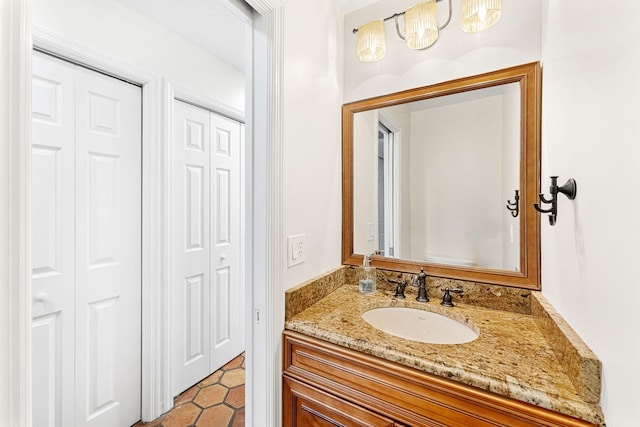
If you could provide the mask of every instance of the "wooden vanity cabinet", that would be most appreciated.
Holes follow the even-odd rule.
[[[283,413],[283,427],[363,426],[380,427],[402,426],[429,427],[462,427],[479,426],[529,427],[592,426],[592,424],[533,405],[505,397],[371,356],[291,331],[284,331]]]
[[[382,427],[392,427],[396,425],[392,420],[315,388],[293,379],[284,377],[284,398],[287,403],[286,407],[290,409],[284,413],[283,425],[301,427],[326,427],[334,426],[357,427],[363,426]]]

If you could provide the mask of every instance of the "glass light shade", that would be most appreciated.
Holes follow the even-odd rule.
[[[500,20],[501,14],[501,0],[463,0],[462,3],[461,20],[461,24],[463,31],[471,33],[476,33],[487,29],[493,26]]]
[[[382,20],[378,20],[370,22],[359,27],[357,33],[357,50],[358,58],[363,62],[373,62],[382,59],[385,55],[386,51],[386,47],[384,23]]]
[[[436,12],[436,0],[430,0],[407,9],[404,16],[406,25],[405,30],[405,37],[408,47],[412,49],[424,49],[432,45],[438,38],[438,28]]]

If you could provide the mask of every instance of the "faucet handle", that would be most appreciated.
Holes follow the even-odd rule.
[[[441,292],[442,290],[444,292],[443,297],[441,304],[442,305],[446,307],[453,307],[454,305],[452,302],[452,298],[450,294],[450,292],[458,293],[462,293],[463,289],[458,287],[453,289],[447,288],[441,288]]]

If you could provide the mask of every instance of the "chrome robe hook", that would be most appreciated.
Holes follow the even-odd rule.
[[[560,193],[564,194],[571,200],[575,199],[577,191],[577,186],[575,180],[572,178],[567,181],[564,185],[559,187],[557,183],[558,176],[551,176],[551,184],[550,188],[551,198],[550,200],[546,199],[542,193],[539,194],[540,201],[547,204],[551,204],[551,208],[547,209],[542,209],[538,203],[534,203],[534,208],[541,213],[549,213],[549,222],[551,226],[555,225],[557,218],[557,194]]]

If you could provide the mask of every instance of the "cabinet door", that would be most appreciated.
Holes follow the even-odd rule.
[[[292,379],[285,377],[283,381],[284,396],[283,427],[290,427],[391,427],[395,426],[393,421],[363,408]]]

